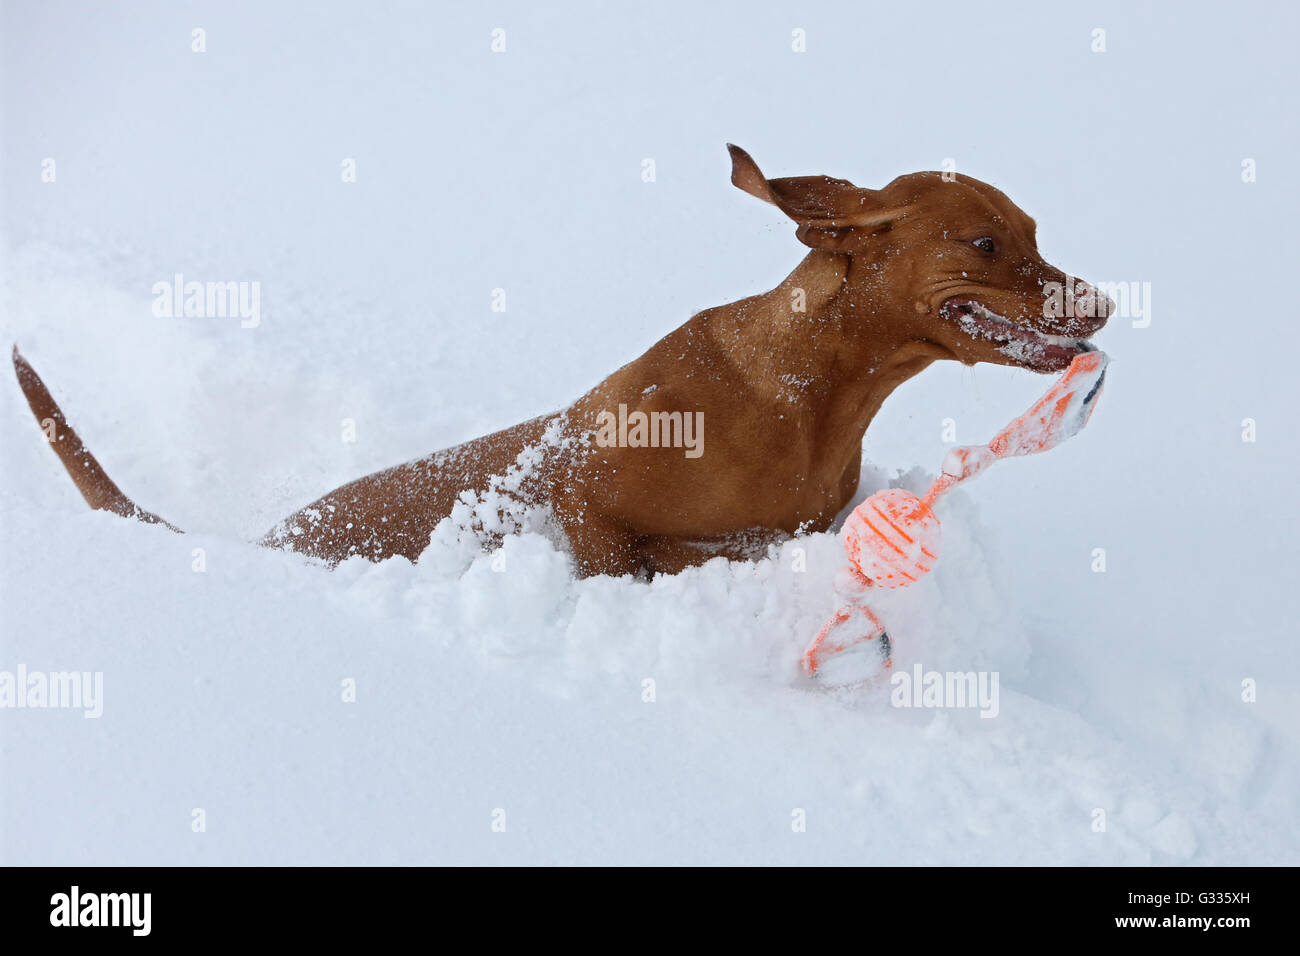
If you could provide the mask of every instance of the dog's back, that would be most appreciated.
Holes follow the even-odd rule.
[[[539,448],[551,416],[543,416],[409,462],[383,470],[341,486],[280,522],[260,543],[270,547],[280,547],[323,559],[334,565],[354,555],[377,561],[399,554],[414,562],[428,545],[433,530],[442,519],[451,514],[459,496],[466,491],[476,492],[487,488],[495,476],[507,477],[523,452],[530,448]]]

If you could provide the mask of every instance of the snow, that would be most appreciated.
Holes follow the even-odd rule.
[[[5,5],[0,23],[0,342],[18,341],[108,472],[136,501],[190,532],[183,536],[85,509],[12,383],[0,389],[0,670],[102,673],[102,716],[66,709],[0,709],[0,863],[1300,863],[1300,660],[1295,649],[1297,327],[1278,291],[1296,260],[1296,130],[1272,106],[1295,87],[1287,46],[1297,11],[1267,6],[1267,18],[1098,4],[1019,15],[954,4],[921,19],[900,9],[796,5],[461,10],[321,4],[310,17],[251,4]],[[843,553],[835,534],[801,536],[755,563],[710,563],[654,582],[573,578],[569,557],[526,515],[498,554],[482,554],[477,533],[501,489],[477,489],[418,562],[349,560],[336,569],[248,544],[302,505],[351,478],[560,408],[698,310],[775,286],[798,262],[801,248],[777,212],[730,187],[725,141],[743,144],[771,176],[829,173],[869,186],[944,162],[1001,187],[1035,218],[1045,258],[1093,282],[1151,282],[1162,309],[1114,317],[1097,342],[1114,360],[1090,427],[1058,449],[995,467],[939,501],[944,553],[930,575],[873,603],[893,638],[894,673],[997,674],[997,710],[893,705],[890,686],[827,693],[800,677],[798,655],[832,611]],[[1041,395],[1052,379],[1005,368],[934,366],[893,395],[868,433],[860,499],[887,485],[924,493],[952,444],[981,444]],[[179,274],[204,282],[260,282],[260,320],[154,316],[152,286]],[[995,64],[973,110],[963,91],[972,46]],[[507,30],[507,53],[490,53],[492,28]],[[190,53],[192,28],[206,29],[207,53]],[[793,28],[807,30],[808,53],[790,52]],[[1245,157],[1258,160],[1258,182],[1240,180]],[[1107,53],[1089,51],[1097,26],[1107,29]],[[346,157],[357,159],[357,182],[339,181]],[[44,157],[57,160],[55,183],[39,178]],[[1185,51],[1214,49],[1215,69]]]

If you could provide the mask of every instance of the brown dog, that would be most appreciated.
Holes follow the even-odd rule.
[[[331,492],[284,521],[261,542],[337,562],[356,554],[376,561],[397,554],[416,560],[439,522],[459,506],[462,520],[477,500],[492,508],[547,507],[571,546],[580,575],[673,572],[719,555],[740,559],[762,554],[767,543],[801,532],[825,530],[856,493],[864,432],[891,391],[938,359],[1004,364],[1048,372],[1063,370],[1114,310],[1110,300],[1045,262],[1037,252],[1034,221],[995,188],[967,177],[916,172],[875,191],[822,175],[767,180],[747,152],[731,145],[733,184],[774,205],[797,224],[796,236],[814,251],[773,291],[701,312],[564,410],[362,478]],[[123,495],[73,433],[40,378],[14,349],[18,378],[38,420],[55,424],[53,446],[91,507],[165,524]],[[488,531],[511,527],[489,518]]]

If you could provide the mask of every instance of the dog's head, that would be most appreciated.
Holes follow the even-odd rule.
[[[744,191],[773,204],[798,224],[797,237],[810,247],[852,257],[847,282],[859,284],[876,296],[896,299],[899,307],[889,319],[900,324],[906,338],[934,346],[937,354],[967,363],[988,362],[1050,372],[1063,370],[1077,354],[1094,348],[1086,340],[1100,329],[1115,309],[1112,300],[1043,260],[1036,248],[1035,222],[996,188],[965,176],[928,172],[901,176],[880,190],[859,188],[846,181],[825,176],[767,179],[744,149],[728,145],[733,159],[732,182]]]

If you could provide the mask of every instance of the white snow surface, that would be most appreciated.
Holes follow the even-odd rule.
[[[1293,6],[1131,8],[1128,4],[889,7],[835,4],[314,5],[6,3],[0,16],[0,342],[18,341],[117,484],[187,535],[88,511],[44,442],[11,375],[0,388],[0,669],[103,672],[103,711],[0,709],[0,862],[7,864],[562,863],[1153,864],[1300,863],[1300,659],[1296,651],[1297,324],[1284,287],[1300,256],[1295,230],[1297,129],[1276,108],[1293,96]],[[942,499],[943,556],[930,576],[877,602],[895,645],[894,671],[996,671],[999,712],[893,707],[888,687],[828,694],[800,677],[798,655],[836,605],[831,583],[844,558],[834,534],[803,536],[756,563],[713,562],[671,578],[575,580],[568,556],[535,530],[509,536],[497,559],[448,527],[417,562],[351,560],[335,570],[248,543],[305,502],[359,475],[561,407],[700,309],[775,286],[802,256],[787,221],[729,185],[725,141],[743,144],[771,176],[829,173],[869,186],[955,158],[958,170],[996,184],[1036,218],[1045,258],[1088,280],[1151,282],[1155,307],[1148,328],[1118,315],[1097,339],[1113,361],[1090,427],[1053,452],[1003,463]],[[860,498],[890,484],[924,492],[953,442],[982,443],[1045,391],[1052,379],[1004,368],[937,365],[897,391],[868,432]],[[154,317],[151,286],[179,274],[202,281],[260,281],[262,321]],[[971,89],[968,50],[989,63],[988,80]],[[206,29],[207,53],[190,52],[193,28]],[[1090,51],[1093,28],[1107,29],[1107,52]],[[357,159],[357,182],[340,182],[343,159]],[[791,52],[792,29],[807,31],[807,53]],[[1258,161],[1258,182],[1241,182],[1246,157]],[[490,52],[495,27],[506,29],[507,52]]]

